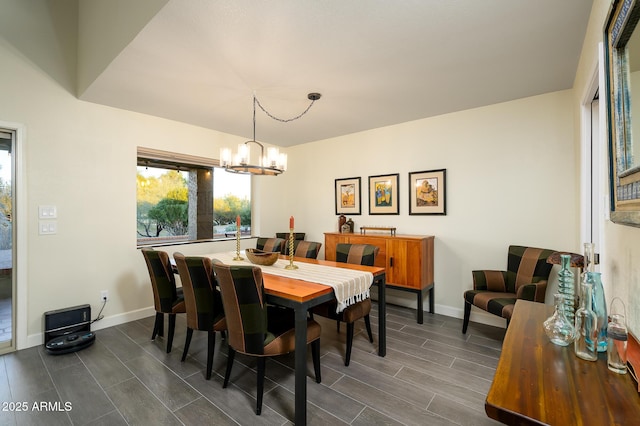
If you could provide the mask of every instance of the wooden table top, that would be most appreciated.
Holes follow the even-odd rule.
[[[488,416],[506,424],[595,425],[640,425],[640,396],[629,374],[619,375],[607,369],[606,354],[601,354],[596,362],[585,361],[575,356],[572,345],[561,347],[550,342],[543,329],[543,321],[553,313],[553,307],[539,303],[518,300],[504,340],[501,355],[492,385],[486,399],[485,409]]]

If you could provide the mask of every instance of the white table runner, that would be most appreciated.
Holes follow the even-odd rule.
[[[260,267],[264,273],[331,286],[333,290],[338,303],[337,312],[340,312],[350,305],[370,297],[370,288],[373,282],[373,276],[371,272],[360,271],[343,268],[299,262],[294,262],[298,269],[292,270],[284,269],[289,264],[289,260],[279,259],[272,266],[255,265],[248,260],[245,253],[241,250],[242,261],[234,261],[235,252],[208,253],[207,257],[214,258],[228,265],[248,265]]]

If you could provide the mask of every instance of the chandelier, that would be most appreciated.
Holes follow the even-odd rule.
[[[276,176],[284,172],[287,168],[287,155],[279,152],[278,148],[274,147],[268,147],[265,156],[265,149],[264,145],[256,141],[256,105],[266,114],[271,118],[277,121],[286,122],[297,120],[307,113],[316,101],[321,97],[321,93],[310,93],[306,96],[311,102],[307,108],[301,113],[293,118],[283,119],[274,116],[265,109],[260,103],[254,93],[253,100],[253,139],[238,145],[238,151],[233,156],[229,148],[222,148],[220,152],[220,164],[226,171],[234,173],[265,175]],[[255,144],[259,146],[260,150],[259,164],[255,165],[251,164],[250,148],[250,144]]]

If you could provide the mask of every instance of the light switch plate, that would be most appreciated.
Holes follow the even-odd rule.
[[[39,234],[42,235],[49,235],[56,234],[57,232],[57,221],[53,220],[42,220],[40,221],[39,222]]]
[[[46,205],[42,205],[38,207],[39,215],[39,219],[53,219],[57,218],[57,210],[56,206]]]

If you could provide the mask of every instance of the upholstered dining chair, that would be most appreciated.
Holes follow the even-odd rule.
[[[349,366],[353,343],[354,331],[354,322],[363,317],[370,342],[373,343],[373,337],[370,323],[371,299],[367,298],[349,306],[339,313],[336,313],[337,305],[336,301],[327,302],[312,308],[310,311],[312,316],[315,314],[328,318],[333,319],[337,321],[337,328],[339,332],[341,322],[347,323],[347,344],[345,360],[345,366]],[[365,244],[346,244],[340,243],[336,245],[336,261],[346,263],[370,266],[374,265],[375,258],[379,251],[379,247]]]
[[[150,277],[153,291],[154,301],[154,305],[156,313],[154,326],[151,339],[155,340],[156,336],[164,336],[164,314],[168,314],[168,319],[169,329],[168,331],[166,353],[170,353],[171,351],[175,328],[176,318],[176,314],[186,312],[182,288],[177,288],[174,275],[170,261],[169,256],[166,252],[149,248],[144,248],[141,250],[144,257]]]
[[[181,361],[185,361],[194,330],[206,331],[208,335],[206,377],[208,381],[211,376],[215,346],[215,332],[224,333],[227,327],[220,293],[216,286],[216,282],[214,278],[211,258],[196,256],[185,256],[181,253],[177,252],[173,254],[183,287],[187,318],[187,333]]]
[[[322,243],[309,241],[299,240],[294,240],[294,248],[293,252],[295,257],[300,257],[313,259],[317,259]],[[284,255],[289,255],[289,244],[285,241],[283,252]]]
[[[507,270],[478,270],[472,271],[473,283],[473,289],[465,291],[464,295],[465,307],[462,333],[466,333],[472,305],[506,319],[508,327],[516,300],[520,299],[544,303],[548,279],[553,265],[547,262],[547,258],[555,252],[555,250],[513,245],[508,248]]]
[[[281,239],[288,240],[290,236],[290,232],[278,232],[277,234],[276,232],[276,237]],[[305,240],[306,234],[307,233],[295,232],[294,233],[294,240]]]
[[[256,249],[258,249],[267,252],[282,252],[285,240],[278,238],[269,238],[259,237],[256,242]]]
[[[266,358],[295,351],[295,318],[292,310],[267,306],[265,299],[262,271],[259,267],[249,266],[231,266],[223,264],[214,259],[214,269],[221,291],[228,329],[228,358],[223,387],[227,388],[236,352],[251,356],[257,357],[257,390],[256,415],[261,413]],[[320,339],[321,329],[318,323],[310,319],[307,323],[307,343],[311,345],[315,374],[317,383],[321,383],[320,360]]]

